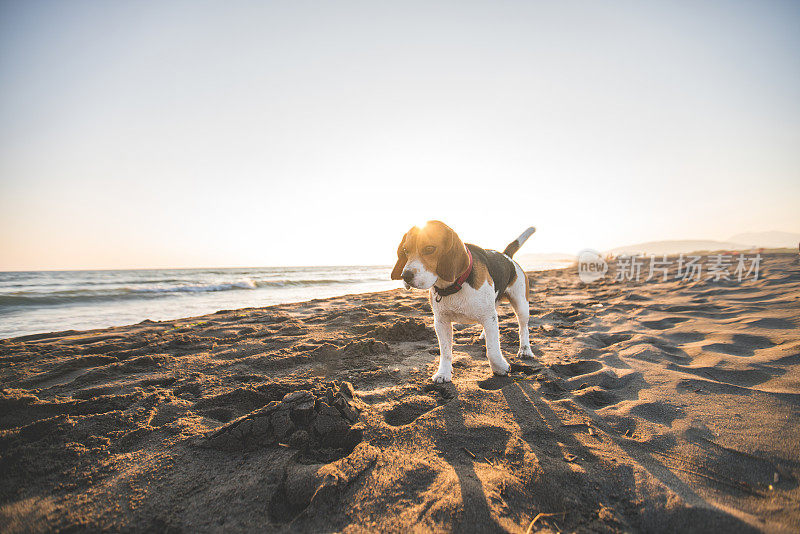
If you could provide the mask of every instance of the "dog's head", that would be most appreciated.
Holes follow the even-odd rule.
[[[414,226],[404,235],[397,250],[398,260],[391,273],[391,279],[404,281],[407,286],[419,289],[429,289],[439,280],[452,284],[459,275],[469,267],[469,259],[464,244],[452,229],[440,221],[429,221],[421,228]]]

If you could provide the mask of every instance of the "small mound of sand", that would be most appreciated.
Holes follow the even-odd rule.
[[[389,325],[382,324],[378,326],[372,331],[376,338],[386,341],[421,341],[431,339],[434,335],[433,331],[425,325],[424,321],[416,319],[403,319]]]
[[[361,428],[352,426],[358,421],[359,412],[352,402],[354,388],[347,382],[330,382],[318,385],[312,390],[298,390],[287,393],[281,401],[275,401],[227,424],[208,435],[204,444],[209,447],[233,451],[249,450],[281,444],[304,451],[314,449],[341,449],[349,453],[362,439]]]
[[[391,352],[390,351],[389,346],[384,342],[378,341],[369,337],[368,339],[350,342],[341,349],[342,352],[347,355],[371,355]]]

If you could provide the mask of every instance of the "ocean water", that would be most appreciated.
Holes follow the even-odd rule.
[[[350,294],[378,291],[402,287],[400,282],[389,280],[391,266],[318,266],[310,267],[223,268],[197,269],[0,272],[0,339],[38,333],[68,330],[83,330],[133,324],[148,319],[156,321],[203,315],[225,309],[266,306]],[[527,269],[537,270],[553,268],[556,264],[544,263],[523,266]]]
[[[0,338],[71,329],[82,330],[137,323],[145,319],[156,321],[201,315],[225,309],[265,306],[349,294],[384,290],[398,287],[399,283],[389,280],[390,266],[291,267],[76,271],[0,272]]]

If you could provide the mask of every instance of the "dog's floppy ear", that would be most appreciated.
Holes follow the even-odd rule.
[[[439,278],[448,282],[454,282],[461,273],[466,269],[469,264],[469,259],[463,243],[456,233],[450,228],[444,225],[446,235],[445,244],[437,264],[436,273]]]
[[[398,259],[392,271],[391,276],[391,280],[398,280],[402,279],[402,271],[407,261],[407,257],[404,251],[404,247],[406,238],[408,234],[407,232],[401,241],[397,251]]]

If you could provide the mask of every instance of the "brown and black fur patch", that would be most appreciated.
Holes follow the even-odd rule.
[[[473,252],[473,269],[466,281],[473,287],[479,289],[487,280],[490,284],[494,284],[493,280],[484,261],[474,261],[475,257]]]
[[[484,264],[488,272],[488,274],[493,282],[497,300],[504,294],[507,287],[515,281],[516,277],[516,270],[512,261],[503,254],[497,251],[484,249],[472,244],[466,244],[473,256],[473,260],[475,265],[479,263]],[[476,289],[482,285],[483,280],[478,280],[479,276],[473,267],[473,271],[467,279],[467,283],[471,286]]]
[[[518,251],[521,246],[519,242],[515,240],[508,244],[507,246],[503,252],[503,254],[508,255],[506,256],[512,257]]]

